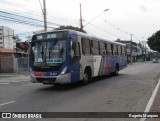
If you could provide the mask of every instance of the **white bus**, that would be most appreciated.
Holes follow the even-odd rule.
[[[117,76],[119,71],[127,66],[126,51],[126,46],[121,43],[115,42],[100,38],[91,36],[87,34],[72,30],[56,30],[58,31],[49,32],[33,35],[32,39],[31,44],[29,59],[30,73],[32,82],[36,83],[51,84],[57,84],[74,83],[80,81],[85,84],[89,82],[92,79],[90,78],[104,75],[108,75],[113,73]]]

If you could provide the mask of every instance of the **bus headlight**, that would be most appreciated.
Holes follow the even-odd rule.
[[[66,73],[67,67],[63,68],[63,69],[60,74],[63,75]]]

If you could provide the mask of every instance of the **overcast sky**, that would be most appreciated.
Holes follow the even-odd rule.
[[[160,0],[46,0],[47,12],[47,21],[56,24],[54,25],[48,25],[51,27],[57,27],[57,25],[71,25],[79,27],[79,12],[80,14],[79,6],[81,2],[82,8],[83,23],[84,25],[88,22],[101,13],[102,13],[102,14],[84,28],[88,33],[105,38],[111,40],[115,40],[118,38],[125,40],[130,40],[130,34],[133,34],[133,41],[137,42],[140,41],[145,40],[154,33],[160,29]],[[28,17],[31,17],[35,19],[43,20],[41,5],[43,8],[43,0],[0,0],[0,10]],[[4,20],[0,19],[0,25],[8,26],[15,30],[15,34],[19,34],[21,36],[27,36],[29,31],[30,32],[44,29],[41,27],[37,27],[20,24],[11,23]],[[104,9],[110,9],[103,13]],[[2,18],[2,13],[0,13],[0,18]]]

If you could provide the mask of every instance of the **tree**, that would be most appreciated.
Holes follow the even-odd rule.
[[[19,36],[17,35],[16,35],[12,37],[15,43],[18,42],[22,41],[21,40]]]
[[[70,26],[61,26],[57,28],[54,30],[58,30],[69,29],[79,31],[84,33],[88,33],[84,30],[79,29],[81,28]]]
[[[21,42],[21,40],[19,36],[17,35],[16,35],[12,37],[14,42],[14,44],[13,48],[16,48],[16,44],[17,42]]]
[[[145,49],[145,45],[143,41],[140,41],[138,44],[139,48],[140,48],[142,53],[141,54],[141,55],[136,56],[140,59],[146,60],[145,59],[145,55],[144,57]]]
[[[27,40],[31,41],[32,37],[32,35],[29,35],[25,37]]]
[[[148,42],[147,42],[150,48],[153,50],[160,52],[160,30],[158,31],[152,35],[152,36],[148,38]]]
[[[33,31],[33,34],[37,34],[42,33],[45,31],[43,30],[36,30],[38,31]],[[32,35],[29,35],[25,37],[27,40],[31,41],[32,37]]]

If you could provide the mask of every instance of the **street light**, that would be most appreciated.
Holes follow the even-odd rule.
[[[99,14],[86,24],[82,27],[84,28],[85,27],[95,19],[103,13],[109,10],[110,9],[106,9]]]

